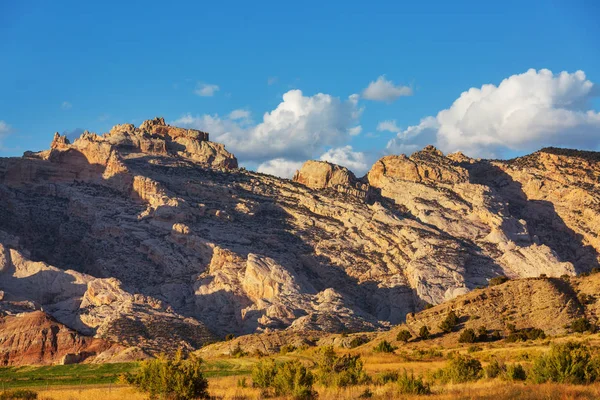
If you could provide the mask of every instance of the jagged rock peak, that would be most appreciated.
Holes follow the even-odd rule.
[[[70,142],[66,135],[60,135],[57,131],[54,135],[53,140],[51,144],[51,148],[54,149],[59,148],[63,148],[69,145],[71,143]]]
[[[208,133],[197,130],[172,126],[165,123],[164,118],[161,117],[145,121],[137,128],[132,124],[127,123],[115,125],[107,134],[99,135],[86,131],[71,144],[67,137],[55,133],[49,151],[36,153],[26,152],[25,157],[31,158],[54,159],[61,158],[60,153],[70,150],[75,150],[83,154],[88,161],[94,160],[95,164],[105,165],[111,154],[115,152],[121,155],[133,153],[145,153],[157,155],[179,156],[210,167],[230,169],[237,168],[238,164],[235,156],[227,151],[223,144],[210,142]]]
[[[370,195],[370,190],[369,185],[362,183],[350,170],[345,167],[330,163],[325,161],[309,160],[304,163],[300,170],[296,171],[293,180],[304,185],[314,189],[319,189],[332,188],[338,191],[353,195],[360,198],[367,199]]]
[[[445,156],[444,155],[442,151],[438,150],[435,146],[431,145],[427,145],[421,150],[413,154],[411,157],[416,155],[419,154],[428,154],[435,155],[441,157]]]

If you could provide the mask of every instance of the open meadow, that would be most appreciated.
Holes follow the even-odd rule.
[[[320,399],[396,399],[400,398],[455,399],[600,399],[600,383],[576,384],[554,382],[536,383],[532,371],[536,358],[548,353],[552,345],[569,342],[584,344],[591,352],[592,358],[596,359],[600,342],[600,334],[586,334],[542,339],[517,343],[497,342],[447,345],[443,347],[438,344],[427,345],[427,341],[409,343],[393,342],[391,352],[375,352],[374,348],[379,347],[377,339],[354,349],[335,349],[337,360],[359,356],[362,377],[352,383],[338,384],[327,382],[319,374],[323,348],[286,349],[284,353],[271,356],[226,356],[204,360],[202,367],[203,374],[208,380],[208,392],[215,399],[239,399],[289,398],[253,385],[253,368],[272,359],[279,365],[297,361],[314,374],[314,394]],[[28,388],[38,392],[38,399],[67,400],[120,399],[137,400],[148,399],[147,395],[119,382],[119,375],[134,372],[140,367],[138,363],[116,364],[82,364],[78,365],[4,368],[0,369],[0,381],[4,390]],[[481,365],[476,375],[465,380],[456,375],[454,379],[446,380],[440,372],[446,370],[451,361],[462,358],[476,361]],[[399,383],[405,371],[409,377],[421,378],[427,389],[421,394],[415,394]],[[524,375],[517,374],[512,367],[518,364],[523,368]],[[501,367],[492,375],[492,365]]]

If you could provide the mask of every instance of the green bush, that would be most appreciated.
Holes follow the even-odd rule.
[[[527,376],[525,371],[521,364],[511,364],[506,367],[505,375],[504,373],[504,375],[507,380],[514,381],[522,381],[526,380]]]
[[[396,339],[405,343],[406,343],[412,338],[412,334],[407,330],[402,330],[398,332]]]
[[[236,346],[230,351],[230,356],[237,358],[245,357],[248,353],[243,350],[239,342],[238,342]]]
[[[280,347],[280,354],[284,355],[288,353],[294,352],[297,349],[296,346],[289,344],[287,344]]]
[[[479,327],[477,331],[477,341],[480,342],[484,342],[488,340],[488,335],[487,328],[483,325]]]
[[[535,359],[531,370],[532,380],[537,383],[552,382],[575,384],[582,384],[591,383],[597,380],[600,367],[597,359],[593,358],[589,347],[585,344],[572,342],[567,342],[560,344],[553,344],[548,352],[540,356]]]
[[[506,369],[504,365],[499,363],[496,359],[494,359],[485,367],[484,371],[486,377],[492,379],[497,377],[505,371]]]
[[[468,347],[467,351],[470,353],[478,352],[483,350],[483,348],[479,346],[475,345],[472,345]]]
[[[569,329],[573,332],[577,333],[581,333],[592,330],[592,326],[588,319],[584,318],[580,318],[576,320],[575,320],[569,325]]]
[[[482,370],[481,362],[469,356],[457,354],[450,360],[444,368],[438,371],[435,375],[438,378],[444,383],[462,383],[477,380],[481,376]]]
[[[271,387],[272,387],[274,377],[277,371],[277,367],[273,359],[263,360],[258,363],[253,367],[252,372],[252,381],[253,387],[261,388],[265,389]]]
[[[178,351],[174,358],[169,358],[162,356],[156,359],[148,360],[142,362],[139,369],[136,373],[123,375],[122,378],[126,383],[133,385],[139,390],[148,394],[151,399],[155,399],[167,397],[174,400],[203,399],[209,397],[207,390],[208,384],[201,371],[203,360],[192,355],[189,359],[184,359],[181,351]]]
[[[452,332],[452,331],[456,326],[459,322],[459,318],[458,317],[454,311],[450,311],[443,322],[439,325],[439,327],[443,332],[448,333]]]
[[[384,385],[390,382],[396,382],[398,379],[399,375],[397,372],[393,371],[386,371],[377,376],[376,380],[375,378],[375,383],[380,385]]]
[[[325,386],[343,387],[362,384],[370,382],[370,378],[363,369],[363,363],[359,355],[346,355],[339,357],[334,351],[332,346],[325,346],[321,351],[317,360],[317,377],[321,383]]]
[[[378,345],[373,348],[373,351],[377,353],[392,353],[397,349],[392,344],[385,340],[382,340]]]
[[[252,370],[252,375],[253,387],[262,388],[268,394],[273,394],[277,396],[290,396],[296,399],[313,399],[316,395],[313,389],[313,384],[314,376],[298,360],[288,361],[278,366],[273,360],[263,360],[254,366]]]
[[[354,348],[362,345],[369,342],[369,339],[365,336],[357,336],[352,338],[348,345],[349,348]]]
[[[543,330],[536,328],[526,328],[518,330],[514,329],[512,331],[506,339],[506,342],[514,342],[532,340],[541,339],[545,339],[546,336]]]
[[[312,374],[299,360],[292,360],[284,363],[276,368],[276,373],[273,379],[272,387],[276,396],[290,396],[295,399],[311,399],[316,398],[316,393],[313,389],[313,381],[314,379]]]
[[[423,340],[427,340],[430,336],[430,332],[428,327],[426,326],[422,326],[420,329],[419,334],[419,338]]]
[[[474,343],[477,341],[477,337],[474,330],[470,328],[467,328],[462,331],[458,339],[459,343]]]
[[[23,389],[19,390],[15,390],[5,391],[0,394],[0,400],[34,400],[38,398],[37,393],[31,390],[26,390]]]
[[[490,279],[489,281],[489,285],[490,287],[499,285],[509,281],[509,278],[501,275],[502,276],[497,276]]]
[[[420,395],[426,395],[431,393],[429,384],[425,383],[421,376],[415,377],[413,372],[409,374],[405,369],[402,374],[400,374],[397,381],[399,393],[401,394]]]

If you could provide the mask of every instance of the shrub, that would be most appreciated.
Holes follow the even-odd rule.
[[[246,356],[248,353],[243,350],[239,342],[238,342],[236,346],[230,351],[230,355],[235,358],[240,358]]]
[[[477,330],[477,341],[482,342],[484,342],[488,340],[488,336],[487,329],[486,327],[482,325]]]
[[[459,339],[459,343],[475,343],[477,339],[477,337],[474,330],[470,328],[466,329],[464,329],[461,333]]]
[[[225,336],[225,341],[230,341],[234,339],[235,337],[235,335],[231,333]]]
[[[590,272],[590,274],[595,274],[600,273],[600,267],[593,267]]]
[[[490,287],[499,285],[509,281],[509,278],[505,276],[501,275],[502,276],[497,276],[490,279],[489,281],[489,285]]]
[[[397,372],[393,371],[386,371],[379,375],[376,379],[376,383],[380,385],[384,385],[390,382],[396,382],[398,379],[399,375]]]
[[[598,378],[599,366],[598,360],[592,358],[590,349],[586,344],[571,342],[567,342],[562,344],[553,344],[548,352],[536,358],[531,371],[533,381],[537,383],[552,382],[575,384],[593,383]]]
[[[280,347],[280,354],[284,355],[288,353],[293,352],[297,349],[296,346],[289,344],[287,344]]]
[[[584,318],[580,318],[576,320],[575,320],[569,325],[569,329],[573,332],[577,333],[581,333],[592,330],[592,326],[588,319]]]
[[[345,355],[341,357],[337,356],[332,346],[327,346],[322,349],[317,361],[317,376],[320,382],[325,386],[345,387],[348,386],[368,383],[370,378],[363,369],[363,363],[359,355]]]
[[[426,326],[422,326],[420,329],[419,334],[419,338],[423,340],[427,340],[430,336],[430,332],[428,327]]]
[[[412,334],[407,330],[402,330],[398,332],[396,339],[405,343],[406,343],[412,338]]]
[[[495,359],[494,359],[486,366],[484,371],[486,377],[492,379],[497,377],[506,370],[505,366],[501,364]]]
[[[424,395],[430,394],[431,392],[429,384],[425,383],[421,376],[415,377],[413,372],[409,374],[405,369],[402,374],[399,376],[397,381],[399,393],[401,394]]]
[[[133,374],[129,373],[122,376],[122,380],[137,387],[137,389],[148,394],[151,400],[166,397],[175,400],[202,399],[209,398],[207,390],[208,384],[201,371],[202,361],[199,357],[192,356],[188,359],[184,359],[181,351],[178,351],[174,358],[167,358],[161,355],[158,359],[147,360],[141,363],[138,371]]]
[[[377,353],[392,353],[397,349],[387,341],[386,340],[382,340],[378,345],[373,348],[373,351]]]
[[[258,363],[253,367],[252,372],[252,381],[253,387],[264,388],[262,389],[268,388],[272,386],[274,377],[277,371],[277,368],[274,360],[270,359],[271,360],[263,360]]]
[[[450,311],[443,322],[439,325],[439,327],[442,331],[446,333],[450,333],[455,327],[458,323],[459,322],[459,318],[458,317],[454,311]]]
[[[246,377],[242,377],[237,380],[237,387],[244,388],[248,387],[247,386],[247,381]]]
[[[372,391],[368,388],[367,388],[357,397],[360,399],[364,399],[371,398],[373,395]]]
[[[481,362],[469,356],[459,354],[449,360],[446,366],[435,374],[443,383],[462,383],[476,380],[480,377],[482,370]]]
[[[506,367],[506,370],[504,375],[507,380],[516,381],[523,381],[527,379],[526,373],[524,369],[521,364],[511,364]]]
[[[472,345],[468,347],[467,351],[470,353],[478,352],[483,350],[483,348],[479,346],[475,345]]]
[[[0,400],[34,400],[38,398],[37,393],[31,390],[27,390],[21,389],[22,390],[17,390],[5,391],[0,394]]]
[[[506,342],[514,342],[532,340],[541,339],[545,339],[546,336],[543,330],[536,328],[524,328],[524,329],[512,331],[506,339]]]
[[[313,375],[301,362],[297,360],[289,361],[276,368],[276,373],[273,379],[272,386],[276,396],[290,396],[296,399],[312,399],[316,397],[316,394],[313,389]]]
[[[348,345],[349,348],[354,348],[362,345],[369,342],[369,339],[365,336],[357,336],[352,338]]]

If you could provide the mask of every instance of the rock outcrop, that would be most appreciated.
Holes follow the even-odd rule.
[[[295,176],[295,182],[236,168],[238,161],[219,144],[208,141],[208,133],[169,126],[160,118],[136,126],[120,124],[104,135],[85,133],[72,143],[60,135],[54,137],[50,150],[25,154],[23,158],[0,159],[0,289],[6,309],[43,310],[59,322],[80,333],[151,353],[181,347],[190,350],[230,333],[243,334],[281,330],[292,332],[330,332],[386,329],[429,304],[440,304],[488,283],[489,278],[502,274],[513,277],[558,276],[589,270],[598,264],[599,189],[600,166],[597,155],[548,149],[511,161],[473,160],[459,153],[446,156],[431,146],[410,156],[387,156],[376,162],[365,178],[358,179],[348,169],[323,162],[307,162]]]
[[[300,170],[297,170],[292,180],[314,189],[320,189],[331,188],[341,193],[345,193],[362,199],[366,201],[370,200],[371,191],[369,185],[358,180],[352,172],[346,168],[324,161],[313,161],[312,160],[304,163]]]

